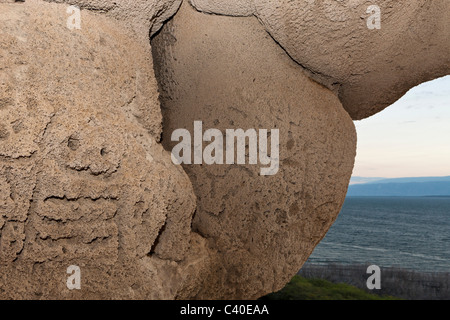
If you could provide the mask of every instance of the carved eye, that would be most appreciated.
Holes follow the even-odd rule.
[[[6,126],[7,125],[1,124],[0,125],[0,140],[3,140],[8,138],[10,133],[9,132],[9,131]]]
[[[13,104],[13,100],[10,98],[0,98],[0,110],[4,109],[9,106]]]
[[[73,136],[70,136],[68,140],[68,147],[73,151],[75,151],[79,148],[80,144],[80,140],[77,138]]]

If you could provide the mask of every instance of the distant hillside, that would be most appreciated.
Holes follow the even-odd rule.
[[[357,184],[362,184],[374,182],[382,180],[384,180],[387,178],[383,178],[365,177],[360,177],[354,176],[356,177],[351,177],[350,184],[350,185]]]
[[[366,180],[366,183],[362,182],[350,185],[347,196],[450,196],[450,177],[421,177],[419,178],[400,178],[390,179],[370,180]],[[363,181],[364,178],[357,177],[359,181]]]

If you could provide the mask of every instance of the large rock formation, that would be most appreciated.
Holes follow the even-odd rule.
[[[201,297],[222,298],[256,298],[264,293],[280,289],[298,270],[335,220],[344,200],[355,157],[356,139],[353,123],[337,98],[330,90],[310,80],[300,67],[273,41],[254,17],[245,18],[220,17],[198,13],[185,2],[175,17],[169,22],[152,42],[157,76],[161,85],[161,100],[164,120],[163,144],[169,151],[179,142],[172,142],[171,133],[180,128],[188,129],[194,137],[194,121],[203,121],[204,130],[213,128],[225,133],[227,129],[279,129],[280,160],[279,171],[273,176],[262,176],[260,168],[267,165],[248,165],[222,164],[183,165],[193,184],[197,200],[197,209],[193,224],[194,230],[209,240],[212,247],[220,253],[220,269],[215,271],[202,290]],[[247,157],[251,151],[250,142],[246,142]]]
[[[189,0],[197,9],[205,12],[237,16],[256,16],[265,28],[290,56],[307,70],[310,76],[337,93],[344,107],[354,119],[361,119],[377,113],[393,103],[411,88],[421,83],[450,73],[450,0],[381,0],[377,1],[355,0],[338,1],[334,0],[232,0],[228,1],[214,0]],[[368,29],[376,9],[368,8],[373,5],[379,6],[381,29]]]
[[[0,223],[0,298],[84,299],[89,298],[137,299],[230,298],[254,298],[279,289],[296,273],[335,220],[343,202],[354,162],[356,138],[351,116],[358,119],[380,110],[416,83],[449,72],[446,11],[446,2],[409,1],[406,16],[395,1],[380,1],[384,18],[382,32],[366,29],[362,2],[317,1],[284,2],[191,0],[198,10],[242,17],[228,17],[199,13],[185,1],[173,19],[160,28],[179,8],[181,0],[53,0],[0,1]],[[194,135],[194,121],[202,121],[203,131],[216,128],[216,140],[229,129],[256,129],[258,145],[245,141],[244,164],[199,164],[176,166],[169,153],[177,142],[171,139],[176,129],[185,129]],[[264,154],[262,130],[270,132],[268,150],[279,144],[279,160],[273,152],[269,155],[280,164],[265,176],[260,173],[269,165],[260,157],[256,164],[249,164],[253,151]],[[66,285],[68,266],[81,267],[82,290],[70,290]],[[81,28],[70,28],[68,4],[81,6]],[[419,23],[401,33],[413,19],[413,12],[420,16]],[[366,49],[372,45],[380,50],[376,55]],[[435,17],[430,22],[418,7]],[[151,49],[148,35],[154,35]],[[155,61],[156,78],[153,69],[152,53]]]
[[[172,164],[169,153],[158,143],[161,133],[161,114],[158,101],[157,86],[153,72],[150,47],[143,45],[125,25],[96,14],[83,12],[81,30],[69,30],[66,25],[67,16],[65,5],[26,2],[22,4],[1,4],[0,66],[0,298],[174,298],[183,282],[175,272],[167,274],[168,270],[191,266],[190,262],[200,259],[187,251],[197,250],[195,234],[191,245],[191,220],[195,205],[191,184],[183,171]],[[71,291],[66,287],[67,269],[72,264],[82,269],[83,289]]]

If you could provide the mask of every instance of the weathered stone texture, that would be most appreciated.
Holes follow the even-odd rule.
[[[220,269],[214,271],[200,293],[200,298],[254,298],[281,288],[298,270],[335,220],[344,200],[355,157],[356,141],[354,125],[337,98],[330,90],[310,80],[304,72],[270,37],[254,17],[244,18],[223,17],[198,13],[185,3],[175,17],[169,22],[152,42],[157,76],[161,84],[161,99],[164,122],[163,144],[169,151],[177,142],[171,142],[171,132],[180,128],[188,129],[193,137],[193,122],[202,120],[204,129],[215,128],[223,132],[227,129],[280,129],[280,170],[274,176],[260,176],[260,165],[184,165],[191,180],[197,199],[197,209],[193,223],[193,229],[209,240],[212,248],[220,253]]]

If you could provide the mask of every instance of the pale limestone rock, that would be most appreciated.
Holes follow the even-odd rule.
[[[276,0],[232,0],[228,1],[210,0],[189,0],[198,10],[225,15],[242,16],[255,15],[265,28],[293,59],[308,71],[309,76],[336,92],[345,108],[354,119],[361,119],[372,115],[382,110],[397,100],[412,87],[426,81],[450,74],[450,0],[381,0],[377,1],[355,0]],[[372,5],[378,5],[381,13],[381,29],[369,29],[367,23],[373,12],[367,8]]]
[[[260,176],[260,165],[183,165],[193,184],[198,201],[192,229],[209,240],[211,248],[220,252],[218,266],[203,277],[207,278],[196,298],[255,298],[283,287],[299,269],[336,219],[344,200],[355,157],[356,139],[353,123],[337,98],[330,90],[310,80],[304,72],[270,37],[254,17],[244,18],[223,17],[198,13],[185,2],[177,14],[152,41],[157,76],[161,86],[161,99],[164,122],[162,143],[169,151],[177,142],[171,142],[171,132],[182,127],[193,132],[193,122],[202,120],[204,129],[215,128],[223,132],[227,129],[280,129],[280,170],[275,176]]]
[[[196,205],[192,187],[185,173],[171,162],[170,155],[159,143],[161,132],[161,115],[149,44],[141,42],[126,25],[101,15],[82,11],[82,30],[68,30],[66,5],[27,1],[25,4],[0,4],[0,87],[0,298],[41,299],[132,298],[175,298],[184,283],[190,283],[182,270],[206,260],[191,255],[189,251],[202,252],[202,239],[191,233],[191,220]],[[71,291],[66,287],[67,269],[72,264],[82,269],[82,290]],[[169,286],[165,283],[170,279],[178,280]],[[170,267],[174,274],[164,274]]]
[[[107,16],[112,17],[125,22],[136,30],[139,37],[147,38],[150,30],[150,36],[158,31],[164,22],[175,14],[183,0],[44,0],[49,2],[64,3],[77,6],[83,9],[102,13]]]
[[[149,40],[178,9],[182,0],[73,0],[27,1],[23,3],[1,0],[0,10],[0,298],[125,299],[256,298],[279,289],[296,273],[335,220],[345,196],[355,157],[356,135],[350,116],[358,120],[381,110],[417,83],[449,73],[448,1],[379,1],[383,16],[381,31],[367,29],[366,1],[189,0],[200,11],[240,17],[227,17],[198,13],[185,2],[176,16],[153,38],[152,47],[161,95],[161,114]],[[194,120],[203,120],[204,129],[280,129],[280,170],[275,176],[260,176],[260,165],[197,165],[175,166],[170,160],[171,132],[182,127],[191,130]],[[73,264],[82,268],[83,290],[68,291],[66,268]],[[82,7],[82,30],[69,30],[66,25],[69,3]]]

